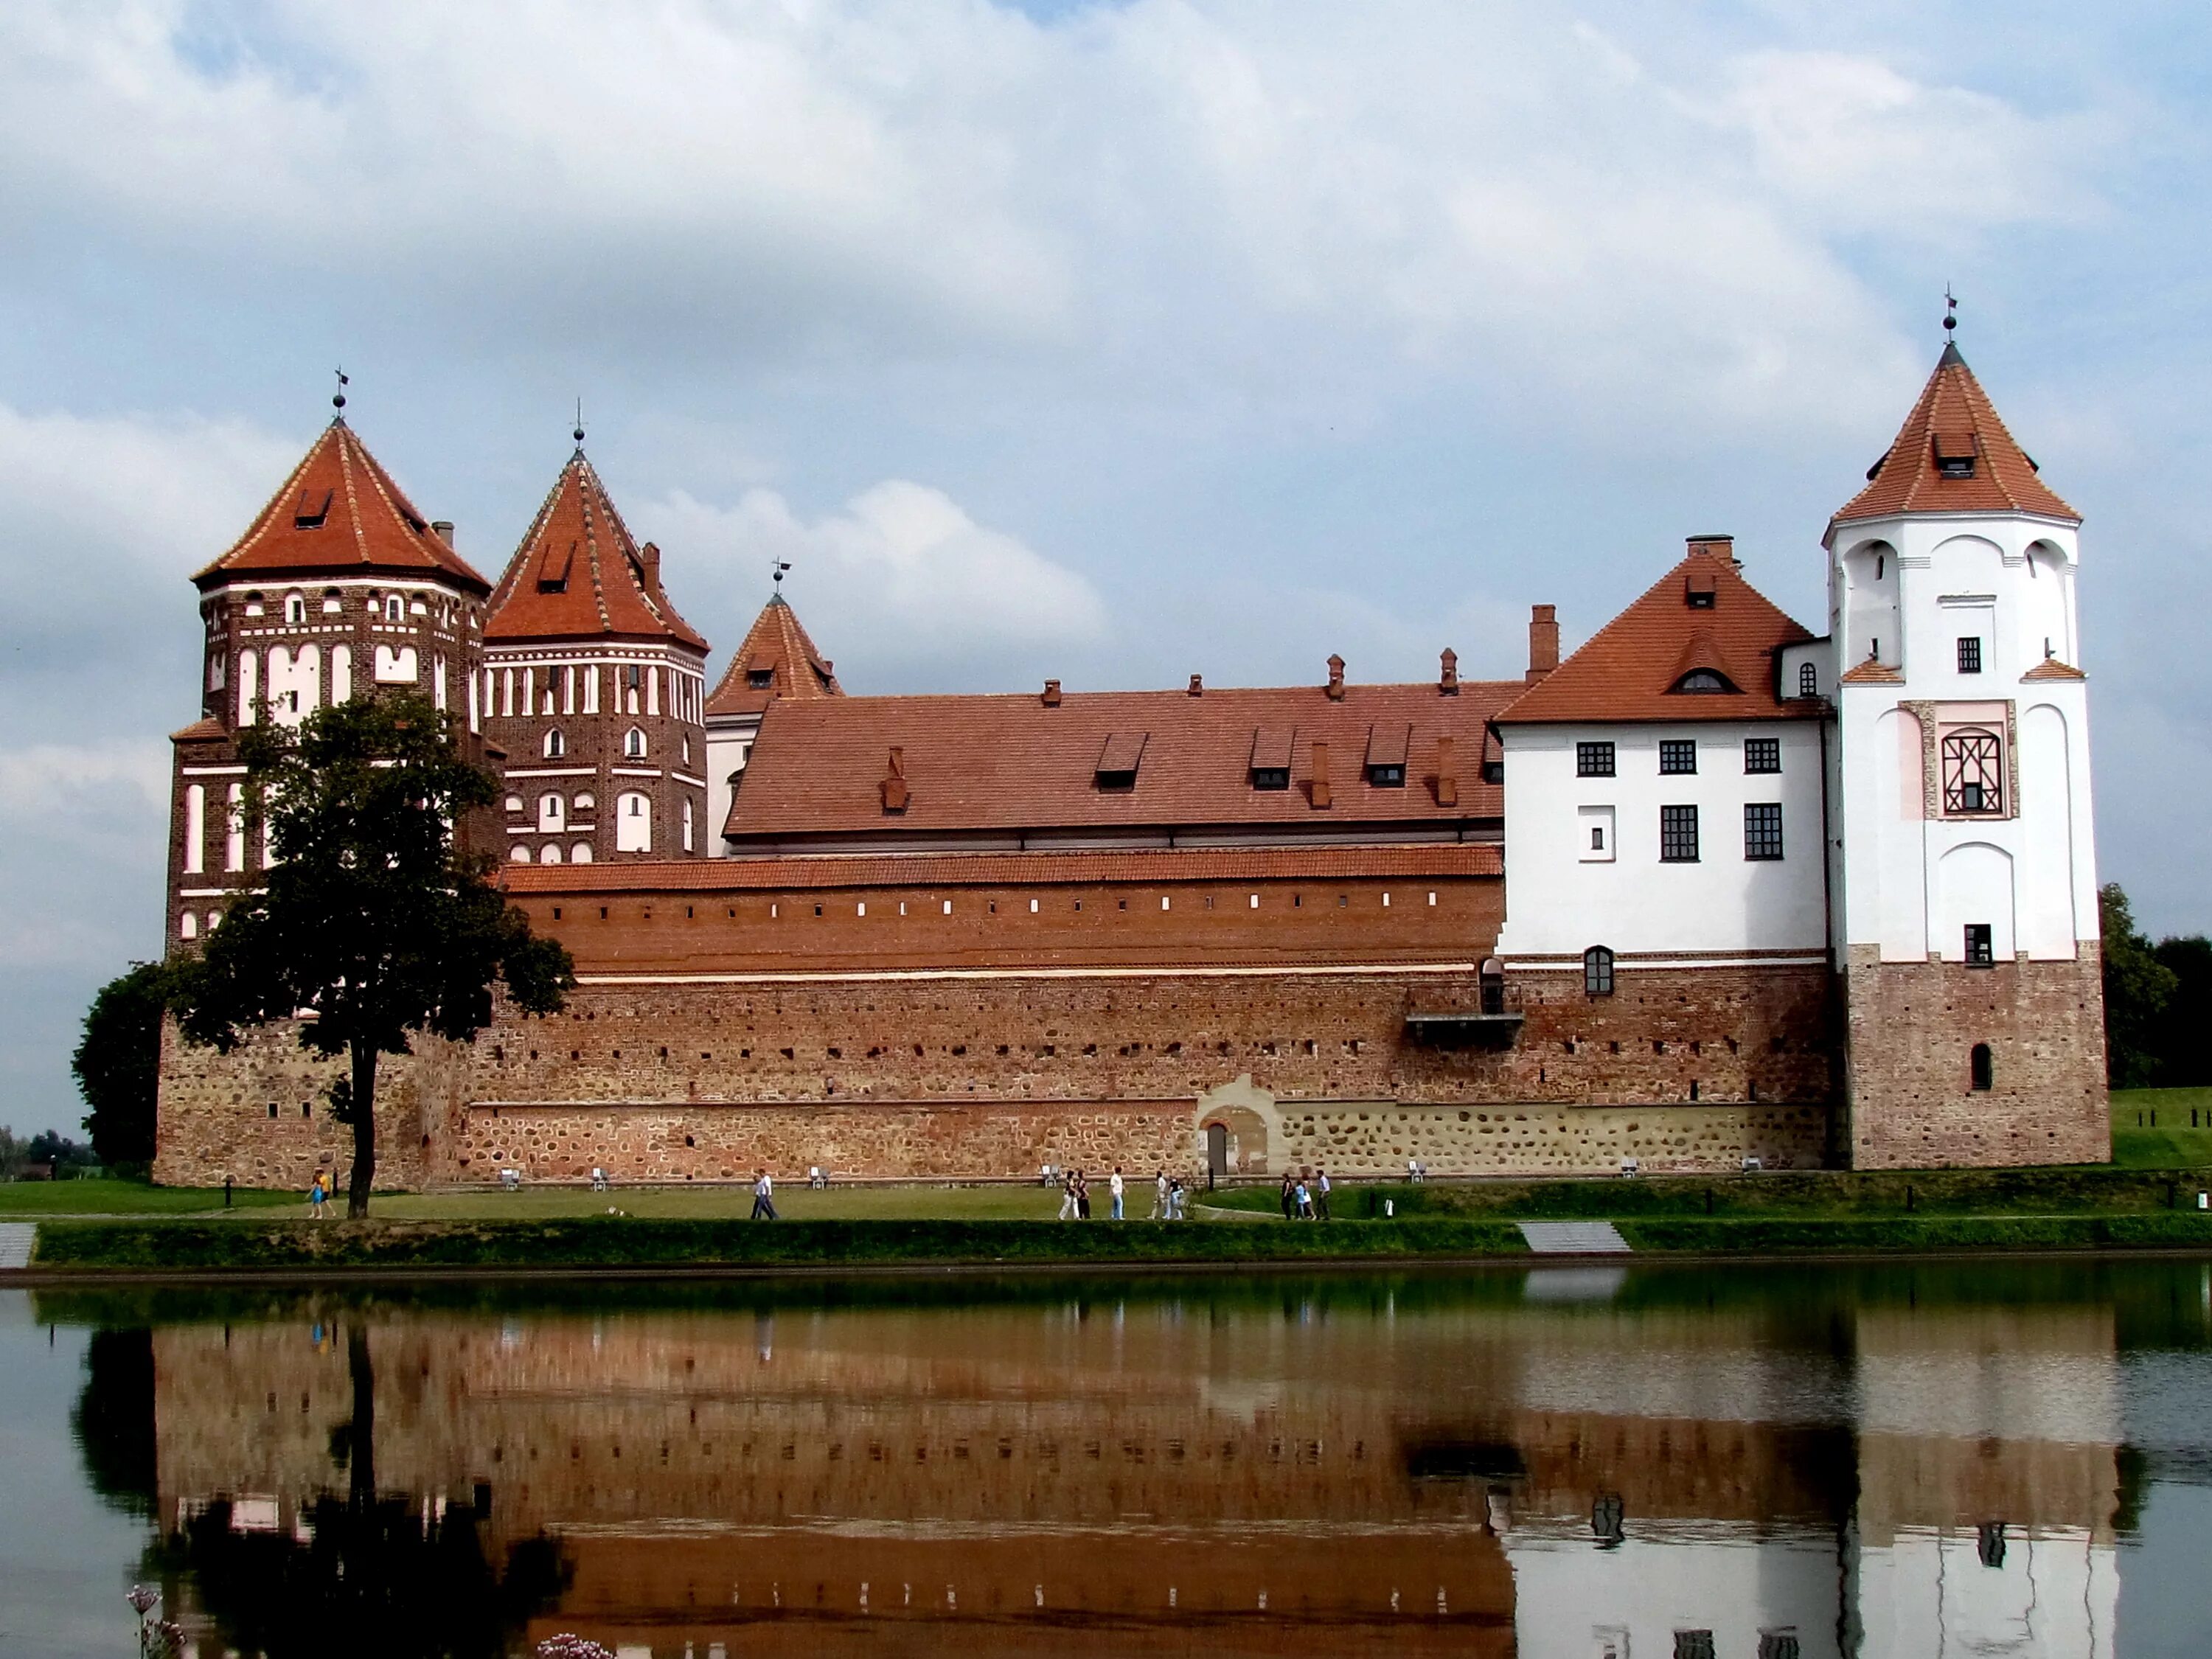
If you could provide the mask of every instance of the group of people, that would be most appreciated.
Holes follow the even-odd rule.
[[[1285,1220],[1331,1220],[1330,1199],[1333,1187],[1324,1168],[1301,1169],[1285,1171],[1281,1181],[1280,1204]]]
[[[1085,1170],[1072,1168],[1060,1172],[1061,1202],[1057,1218],[1061,1221],[1092,1219],[1090,1180]],[[1163,1169],[1155,1175],[1152,1206],[1148,1220],[1186,1220],[1187,1190],[1180,1176],[1171,1176]],[[1126,1218],[1127,1184],[1121,1166],[1115,1166],[1108,1182],[1110,1218],[1117,1222]]]

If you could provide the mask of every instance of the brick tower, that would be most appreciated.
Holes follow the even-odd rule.
[[[843,696],[830,660],[819,653],[781,590],[782,570],[778,567],[775,590],[746,635],[706,704],[710,790],[709,850],[718,853],[735,792],[766,708],[777,698],[805,699]]]
[[[1896,440],[1827,531],[1838,728],[1832,939],[1844,985],[1848,1156],[1857,1167],[2099,1161],[2110,1154],[2086,693],[2076,616],[2079,514],[2043,483],[1954,344],[1948,344]]]
[[[487,735],[507,752],[506,833],[510,861],[552,864],[703,855],[714,830],[707,817],[704,659],[708,643],[678,614],[661,586],[659,548],[634,541],[583,450],[580,428],[575,451],[561,471],[491,597],[480,689]]]
[[[453,550],[451,524],[425,520],[340,415],[332,420],[234,546],[195,575],[205,631],[202,719],[173,735],[173,804],[166,936],[177,949],[216,925],[230,895],[257,884],[266,851],[259,825],[247,821],[235,740],[240,730],[265,719],[295,725],[315,708],[386,690],[420,690],[442,708],[458,705],[472,686],[489,583]]]

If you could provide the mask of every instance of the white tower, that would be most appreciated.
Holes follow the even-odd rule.
[[[1892,447],[1829,527],[1832,660],[1809,670],[1835,691],[1838,737],[1832,800],[1834,951],[1843,980],[1847,1149],[1855,1167],[2100,1161],[2110,1155],[2086,701],[2076,615],[2079,515],[2041,481],[1953,343],[1949,345]]]

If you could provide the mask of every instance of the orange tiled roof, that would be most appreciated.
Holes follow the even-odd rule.
[[[220,738],[227,735],[227,729],[220,720],[210,715],[171,734],[171,741],[179,743],[205,741]]]
[[[1819,713],[1817,701],[1779,698],[1773,656],[1781,647],[1814,637],[1745,580],[1733,559],[1720,551],[1695,550],[1547,676],[1521,694],[1495,717],[1499,723],[1597,721],[1698,721],[1812,717]],[[1685,693],[1673,690],[1686,674],[1700,670],[1716,672],[1737,689],[1734,693]],[[1687,601],[1693,594],[1711,599],[1710,608],[1692,608]]]
[[[1841,674],[1840,682],[1845,684],[1903,684],[1905,680],[1901,672],[1871,657]]]
[[[770,703],[732,804],[726,834],[763,839],[858,832],[913,835],[1094,830],[1109,831],[1215,826],[1299,826],[1495,818],[1503,813],[1501,787],[1480,781],[1488,720],[1522,684],[1468,681],[1449,696],[1435,684],[1348,686],[1336,701],[1322,686],[1068,694],[1049,707],[1037,695],[828,697]],[[1376,787],[1366,781],[1371,741],[1382,757],[1405,747],[1405,787]],[[884,786],[891,748],[902,750],[905,810],[886,811]],[[1437,738],[1451,738],[1455,801],[1439,801]],[[1279,754],[1291,774],[1288,789],[1255,789],[1253,767],[1276,764]],[[1328,806],[1313,805],[1315,741],[1328,745]],[[1098,775],[1133,753],[1133,784],[1102,788]]]
[[[419,575],[435,573],[485,592],[490,585],[437,534],[341,417],[331,421],[243,536],[228,552],[195,574],[193,580],[204,586],[221,578],[239,575],[378,571]]]
[[[735,892],[805,889],[1194,881],[1345,877],[1496,877],[1503,874],[1502,849],[1496,842],[1445,842],[1406,847],[1187,849],[702,860],[552,866],[502,866],[502,886],[517,896],[604,892]]]
[[[674,610],[659,581],[658,549],[639,547],[618,514],[600,479],[580,447],[563,467],[498,584],[483,630],[486,641],[622,637],[676,640],[704,653],[708,642]]]
[[[2046,658],[2027,672],[2022,678],[2024,682],[2058,680],[2086,680],[2087,677],[2082,670],[2053,658]]]
[[[2018,511],[2078,521],[2081,515],[2039,480],[2034,464],[2014,439],[1954,344],[1947,344],[1936,368],[1892,446],[1869,476],[1868,484],[1835,515],[1835,523],[1910,513]],[[1971,465],[1971,477],[1946,477],[1938,461],[1946,457]]]
[[[829,660],[821,655],[780,591],[770,599],[753,623],[704,707],[708,716],[757,713],[778,698],[808,699],[843,696]],[[767,686],[754,686],[752,678],[762,672],[770,676]]]

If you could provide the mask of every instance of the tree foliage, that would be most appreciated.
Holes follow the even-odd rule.
[[[2114,1088],[2152,1086],[2160,1083],[2165,1066],[2160,1042],[2180,982],[2176,972],[2160,959],[2157,950],[2136,927],[2128,897],[2118,884],[2108,884],[2100,890],[2108,1079]]]
[[[453,718],[413,694],[321,708],[295,728],[265,720],[240,733],[249,831],[264,834],[270,860],[263,890],[236,897],[173,993],[185,1037],[228,1050],[247,1029],[301,1016],[299,1042],[321,1056],[348,1055],[350,1066],[330,1091],[335,1114],[355,1129],[348,1213],[365,1215],[375,1170],[375,1081],[379,1056],[411,1053],[411,1034],[466,1042],[490,1021],[496,985],[526,1013],[557,1010],[574,981],[569,956],[557,942],[532,936],[526,917],[493,885],[494,858],[463,849],[452,828],[498,799],[497,781],[462,754]]]
[[[89,1113],[82,1122],[101,1163],[113,1170],[149,1165],[154,1157],[161,1025],[173,985],[173,969],[166,963],[141,963],[100,988],[83,1018],[82,1039],[72,1057],[72,1069]]]

